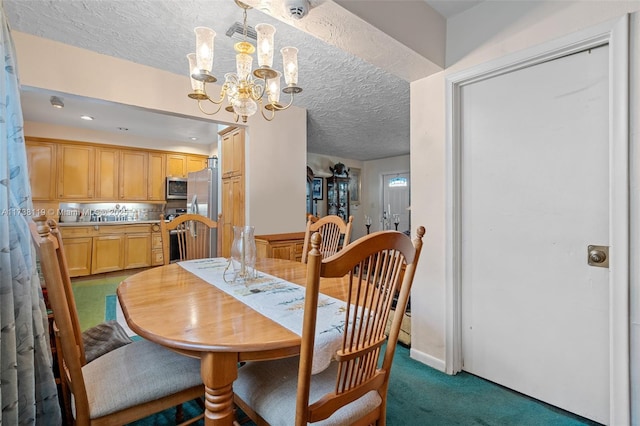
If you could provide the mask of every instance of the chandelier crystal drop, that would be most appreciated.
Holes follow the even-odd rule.
[[[205,27],[196,27],[194,31],[196,36],[196,52],[187,55],[192,88],[192,92],[187,95],[192,99],[197,100],[200,110],[209,116],[219,112],[226,99],[225,110],[233,113],[236,122],[240,119],[244,122],[259,110],[264,118],[269,121],[274,119],[276,111],[285,110],[293,104],[294,95],[303,91],[298,85],[298,69],[297,56],[298,50],[294,47],[285,47],[281,49],[283,64],[283,73],[272,68],[274,56],[274,36],[276,29],[271,25],[263,23],[256,25],[258,68],[252,71],[253,63],[252,54],[256,52],[256,47],[247,40],[247,10],[252,8],[238,0],[234,0],[243,11],[243,32],[244,40],[235,44],[236,58],[236,71],[225,74],[224,82],[218,99],[213,99],[206,91],[206,85],[217,81],[213,73],[215,31]],[[279,104],[281,92],[290,95],[290,101],[285,105]],[[203,101],[207,101],[217,106],[213,111],[207,111],[203,106]],[[286,86],[281,90],[281,77],[284,73]]]

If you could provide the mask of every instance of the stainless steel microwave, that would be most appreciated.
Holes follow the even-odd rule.
[[[187,200],[187,178],[171,177],[166,177],[166,200]]]

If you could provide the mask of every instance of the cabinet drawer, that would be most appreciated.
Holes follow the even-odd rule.
[[[63,238],[82,237],[89,237],[95,235],[95,230],[93,226],[74,226],[72,227],[59,227],[59,229]]]
[[[144,233],[150,233],[150,225],[146,224],[131,224],[129,225],[95,225],[98,229],[98,233],[101,235],[112,234],[121,234]]]
[[[152,249],[162,249],[162,235],[157,233],[152,233]]]
[[[161,249],[160,250],[156,249],[152,249],[152,266],[154,266],[163,265],[164,263],[163,253]]]

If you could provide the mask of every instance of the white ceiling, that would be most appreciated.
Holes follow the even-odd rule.
[[[234,69],[233,40],[223,35],[231,24],[242,19],[242,13],[232,0],[141,0],[133,1],[111,0],[4,0],[4,7],[12,30],[16,30],[183,75],[187,72],[186,54],[192,51],[194,42],[193,27],[200,25],[211,26],[217,31],[214,73],[220,78],[226,72]],[[256,10],[249,10],[248,23],[268,22],[277,27],[276,48],[291,44],[299,48],[299,84],[304,90],[296,99],[295,104],[308,110],[308,152],[360,160],[368,160],[409,154],[409,82]],[[24,120],[114,132],[126,131],[130,134],[186,142],[192,137],[208,142],[216,138],[217,127],[208,116],[200,119],[170,116],[127,106],[24,87],[22,95]],[[478,1],[456,1],[428,0],[429,4],[445,17],[450,17],[476,5]],[[64,99],[65,109],[53,109],[49,102],[50,95],[58,95]],[[95,121],[87,122],[77,119],[82,114],[94,115]]]

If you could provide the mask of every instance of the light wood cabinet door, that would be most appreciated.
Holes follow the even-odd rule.
[[[126,234],[125,237],[124,260],[124,269],[129,269],[147,267],[151,266],[151,249],[152,245],[150,233],[140,233],[138,234]]]
[[[71,277],[84,276],[92,274],[92,242],[94,240],[90,237],[80,237],[78,238],[64,238],[63,241],[64,250],[67,261],[69,273]]]
[[[244,175],[244,161],[245,145],[244,130],[239,128],[235,128],[232,130],[226,130],[221,133],[222,142],[221,143],[221,177],[223,178]]]
[[[148,153],[144,151],[121,150],[120,185],[119,195],[121,200],[147,200],[148,166]]]
[[[187,156],[182,154],[166,154],[166,170],[167,176],[174,177],[186,177],[187,171]]]
[[[56,144],[51,143],[26,140],[26,149],[29,174],[32,196],[32,200],[52,200],[57,198],[56,193],[56,178],[57,174],[56,153]]]
[[[149,165],[148,188],[148,200],[158,201],[159,200],[165,200],[165,180],[166,176],[165,167],[165,155],[161,153],[149,153]]]
[[[188,155],[186,158],[187,169],[187,173],[194,172],[202,170],[207,167],[207,157]]]
[[[57,148],[58,168],[58,198],[65,200],[71,200],[94,199],[95,160],[95,148],[90,146],[59,144]]]
[[[222,238],[222,257],[229,257],[234,236],[233,231],[233,226],[244,226],[245,220],[244,176],[237,176],[230,178],[222,179]]]
[[[95,274],[120,270],[124,269],[124,235],[104,235],[93,238],[92,261],[91,273]]]
[[[119,183],[119,172],[120,150],[115,148],[106,148],[98,147],[96,150],[96,161],[95,168],[96,172],[95,183],[95,198],[105,200],[114,200],[118,199]]]

